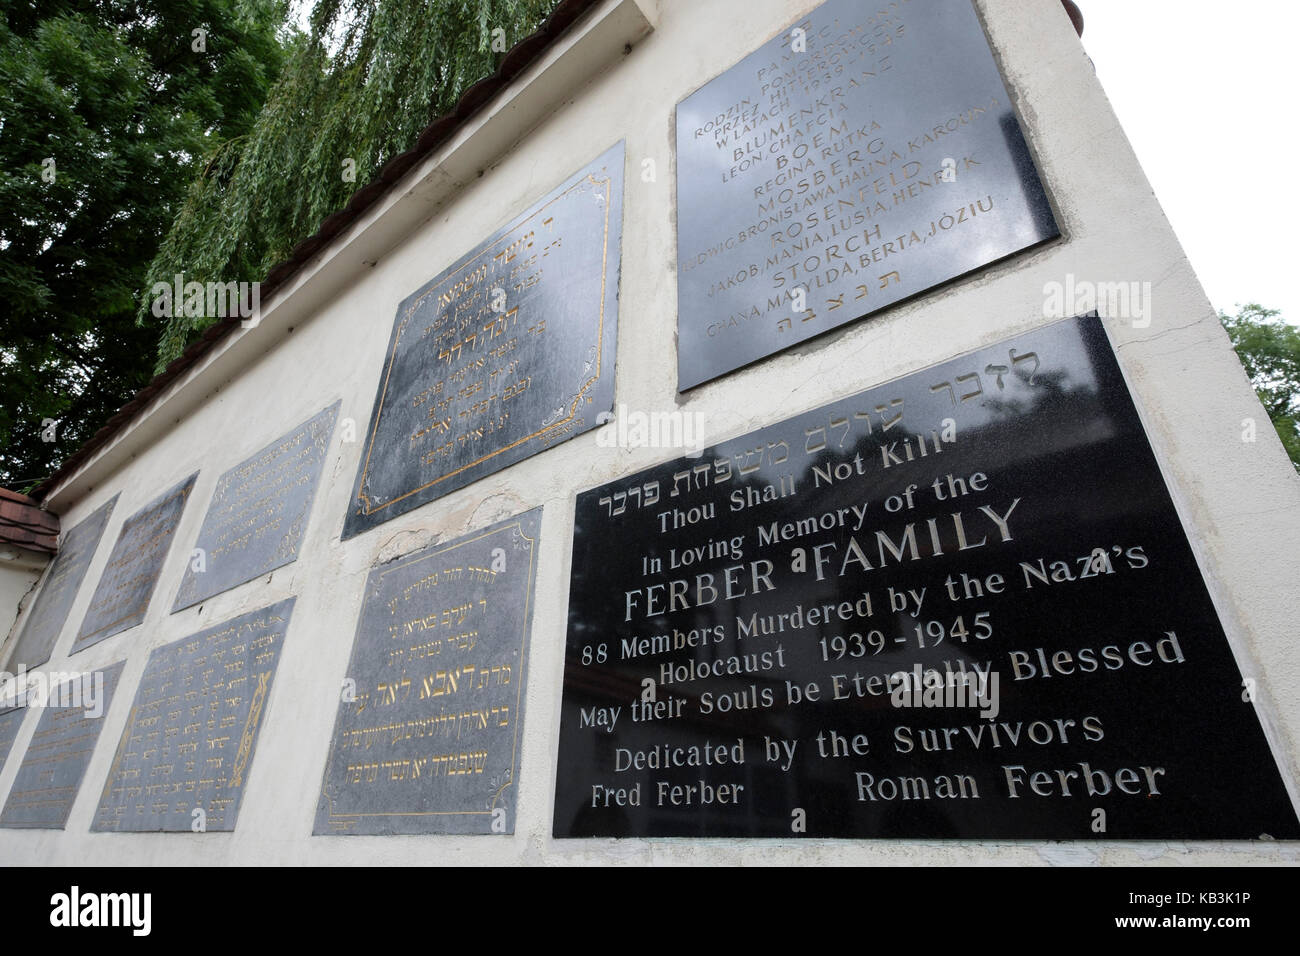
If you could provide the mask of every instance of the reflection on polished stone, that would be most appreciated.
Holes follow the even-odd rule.
[[[130,517],[124,522],[73,644],[71,653],[76,653],[142,622],[176,530],[197,478],[195,473],[162,494]]]
[[[1295,839],[1300,826],[1101,322],[1092,315],[1039,328],[705,450],[580,494],[577,499],[554,825],[555,836],[701,836],[1100,839]]]
[[[178,611],[296,560],[314,500],[317,483],[329,448],[340,401],[335,403],[223,474],[217,483],[172,610]]]
[[[980,23],[969,0],[879,5],[830,0],[677,105],[677,166],[679,389],[686,390],[1059,235],[1055,221]]]
[[[346,539],[597,426],[599,415],[612,409],[622,218],[624,147],[620,141],[462,259],[401,303],[395,320],[343,532]]]

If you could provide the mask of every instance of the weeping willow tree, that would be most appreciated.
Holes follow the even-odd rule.
[[[156,282],[171,283],[178,273],[187,282],[257,281],[288,255],[295,244],[313,234],[323,218],[343,207],[351,194],[366,185],[387,161],[414,145],[420,132],[434,119],[450,110],[467,87],[495,71],[504,50],[537,28],[558,0],[320,0],[311,12],[309,30],[299,37],[253,128],[246,134],[214,143],[170,230],[148,270],[146,291]],[[159,344],[157,367],[160,371],[216,318],[175,314],[166,320]],[[137,316],[140,322],[156,322],[146,295]]]

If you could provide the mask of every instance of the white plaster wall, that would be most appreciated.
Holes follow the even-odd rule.
[[[49,664],[91,667],[126,659],[128,665],[65,831],[0,831],[0,864],[541,863],[815,864],[1235,863],[1296,861],[1300,846],[1271,843],[1080,843],[895,841],[555,840],[550,836],[575,493],[669,457],[662,451],[597,449],[593,431],[346,542],[338,540],[362,445],[335,440],[297,562],[177,614],[167,613],[219,473],[335,400],[363,435],[397,303],[608,146],[624,138],[627,160],[615,401],[646,411],[683,407],[706,415],[709,441],[731,437],[1044,323],[1043,285],[1065,278],[1151,281],[1154,321],[1143,330],[1113,319],[1106,323],[1244,672],[1259,680],[1261,714],[1294,797],[1300,736],[1300,661],[1293,635],[1300,570],[1300,486],[1129,147],[1058,0],[976,0],[1063,231],[1063,239],[679,397],[675,388],[674,104],[816,5],[816,0],[662,0],[655,30],[594,82],[576,90],[526,138],[368,270],[347,277],[336,297],[287,329],[263,327],[265,354],[120,466],[89,466],[62,519],[70,527],[118,490],[122,496]],[[509,837],[311,837],[314,812],[367,571],[373,563],[544,505],[515,835]],[[100,834],[89,827],[149,649],[293,594],[297,599],[235,831],[230,834]],[[66,655],[122,521],[156,494],[197,469],[200,473],[145,622],[68,660]],[[1257,443],[1240,441],[1241,420],[1253,416],[1262,425]],[[19,762],[12,759],[0,775],[0,796],[7,795]],[[641,159],[656,159],[658,182],[641,182]],[[14,749],[22,754],[35,724],[29,717]]]
[[[0,549],[10,551],[14,557],[0,560],[0,633],[17,635],[17,631],[13,627],[22,612],[29,606],[34,595],[33,587],[41,577],[50,562],[50,556],[31,551],[0,545]]]

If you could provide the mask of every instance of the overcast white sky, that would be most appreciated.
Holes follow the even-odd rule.
[[[1300,78],[1300,3],[1295,0],[1238,0],[1226,4],[1203,0],[1076,0],[1085,18],[1083,44],[1161,204],[1214,306],[1232,312],[1236,303],[1255,302],[1279,310],[1291,324],[1300,324],[1299,201],[1296,182],[1300,172],[1300,138],[1296,131]]]

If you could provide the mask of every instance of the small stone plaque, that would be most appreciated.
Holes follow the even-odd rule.
[[[0,710],[0,767],[7,759],[26,714],[25,707],[10,707]]]
[[[41,715],[0,817],[0,827],[19,828],[63,829],[65,825],[96,744],[125,662],[119,662],[101,670],[75,675],[55,675],[67,679],[50,688],[48,701],[42,708]]]
[[[11,671],[20,667],[35,668],[49,660],[54,645],[65,622],[119,496],[115,495],[68,532],[64,538],[30,614],[24,624],[14,652],[7,666]]]
[[[94,831],[174,832],[233,831],[295,599],[289,598],[151,651],[91,827]]]
[[[677,105],[677,165],[679,388],[685,390],[829,331],[1060,234],[971,0],[875,4],[833,0],[819,7]]]
[[[612,409],[620,260],[624,151],[621,141],[399,306],[342,535],[344,540],[598,425],[597,416]]]
[[[555,801],[555,836],[852,837],[1072,840],[1298,838],[1300,826],[1269,745],[1101,322],[1095,316],[1055,323],[1004,341],[578,496]]]
[[[144,618],[176,528],[197,478],[196,472],[132,515],[123,525],[72,647],[73,654],[140,623]]]
[[[372,569],[322,785],[314,834],[513,833],[526,679],[526,659],[541,511],[539,507],[447,544],[437,545]]]
[[[340,402],[336,403],[220,476],[195,546],[196,553],[189,562],[172,610],[177,611],[294,561],[308,521],[323,463],[327,454]]]

